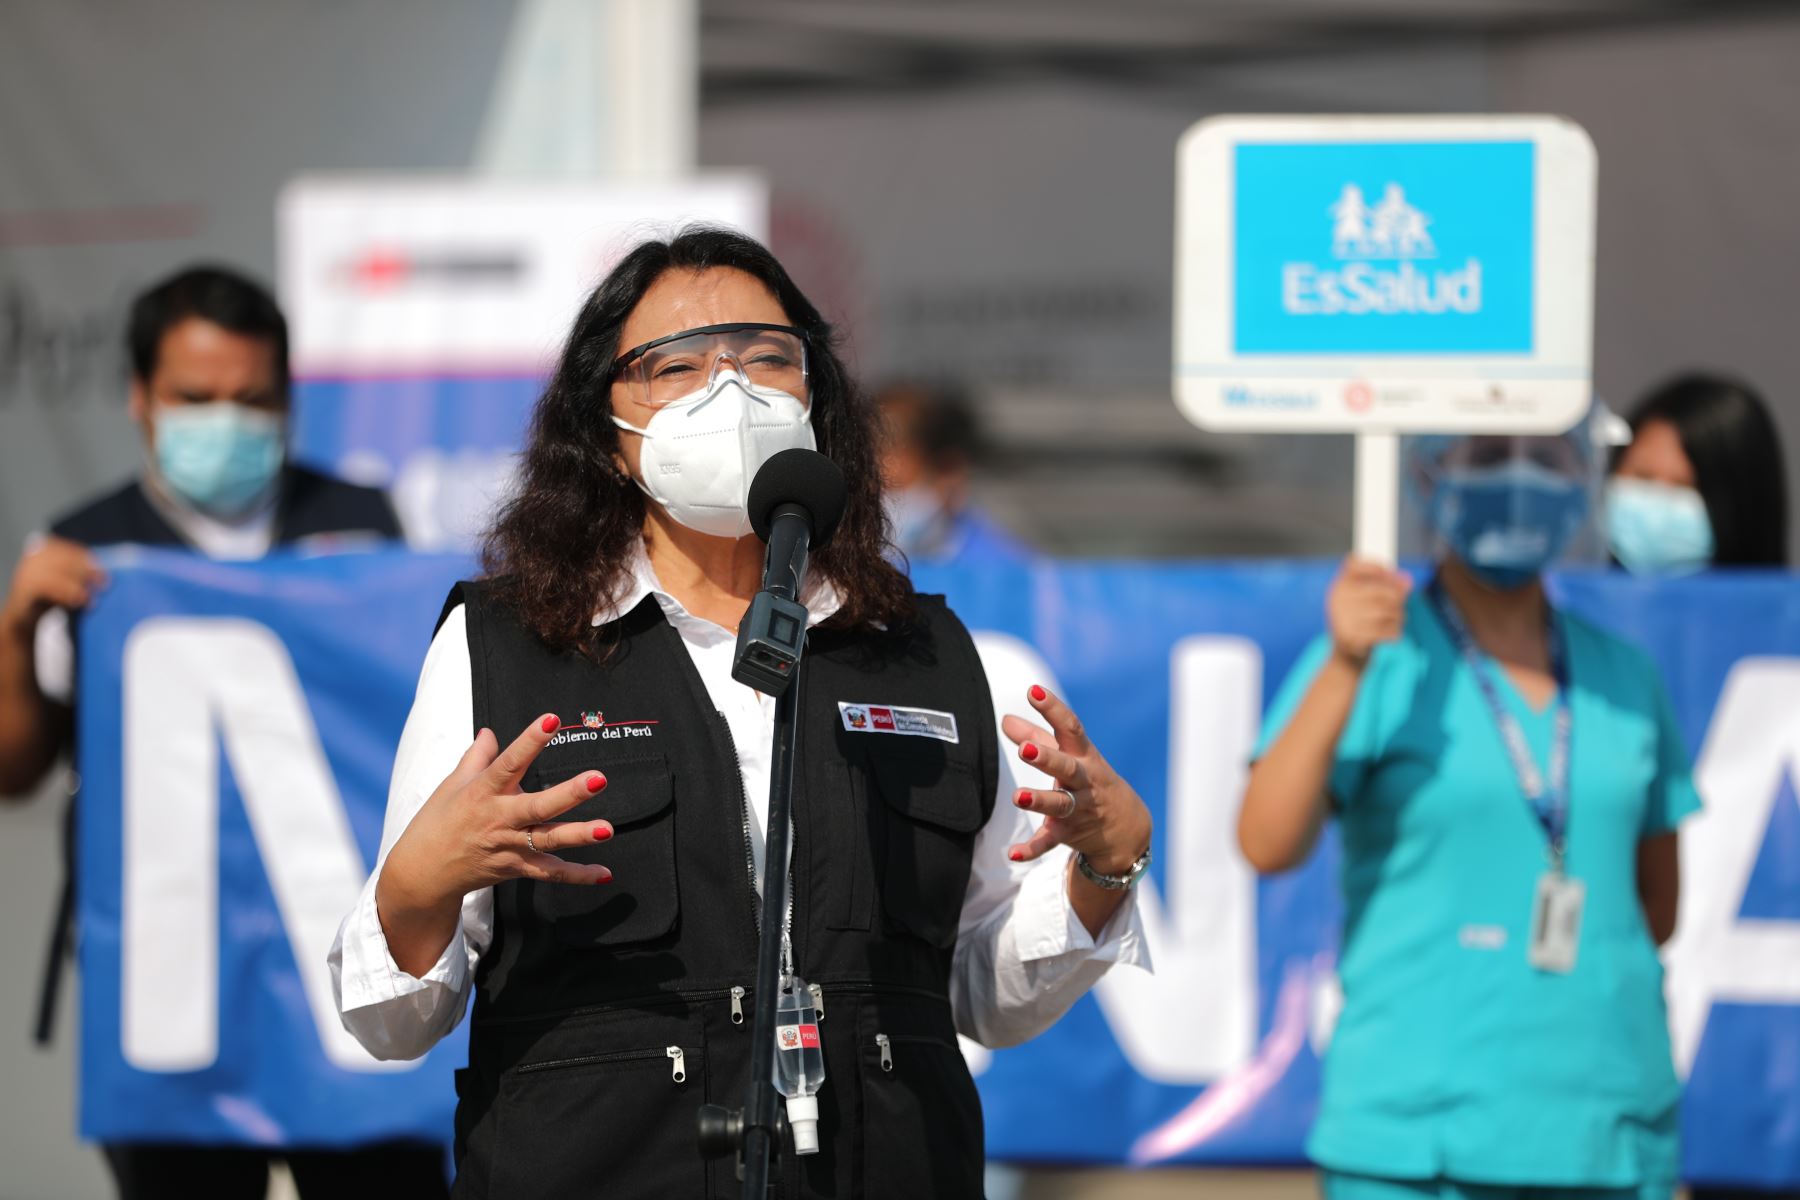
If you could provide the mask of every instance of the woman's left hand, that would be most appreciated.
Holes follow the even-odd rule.
[[[1016,862],[1032,861],[1062,843],[1085,856],[1093,870],[1108,875],[1125,875],[1151,843],[1152,822],[1147,807],[1131,785],[1117,774],[1090,741],[1077,715],[1059,697],[1036,685],[1027,690],[1030,704],[1050,725],[1049,731],[1019,716],[1005,715],[1002,730],[1018,746],[1021,761],[1050,775],[1059,786],[1056,790],[1022,789],[1015,795],[1015,804],[1047,818],[1032,837],[1010,848],[1009,857]]]

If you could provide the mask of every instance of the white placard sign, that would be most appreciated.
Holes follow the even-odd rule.
[[[1196,425],[1218,431],[1554,433],[1569,428],[1586,412],[1590,397],[1596,166],[1593,145],[1581,128],[1561,118],[1534,116],[1357,117],[1221,117],[1201,121],[1183,136],[1178,151],[1174,390],[1179,407]]]
[[[690,222],[725,225],[763,239],[768,225],[768,188],[759,178],[738,174],[704,174],[659,181],[581,182],[388,177],[303,177],[284,189],[278,212],[281,293],[292,327],[292,358],[297,377],[421,374],[493,374],[541,372],[552,362],[584,297],[627,250],[647,237],[664,236]]]

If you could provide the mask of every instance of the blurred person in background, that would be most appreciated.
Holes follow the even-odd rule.
[[[135,298],[128,317],[129,415],[143,441],[143,467],[137,478],[51,522],[48,534],[31,539],[13,574],[0,614],[0,796],[27,797],[72,747],[76,674],[70,620],[106,583],[93,549],[122,543],[183,548],[221,560],[258,559],[277,546],[337,538],[398,539],[401,528],[381,492],[344,483],[287,460],[286,427],[291,394],[286,320],[265,288],[228,269],[201,265],[174,274]],[[122,1197],[200,1196],[262,1197],[271,1153],[256,1149],[180,1144],[112,1144],[103,1148]],[[341,1195],[390,1184],[398,1195],[445,1195],[442,1149],[436,1145],[390,1144],[358,1149],[283,1153],[305,1195]],[[73,936],[72,847],[65,837],[65,880],[45,967],[37,1036],[47,1042],[61,973]]]
[[[894,382],[878,390],[875,398],[885,427],[880,468],[885,487],[884,502],[892,530],[894,547],[912,564],[943,565],[987,565],[1022,562],[1032,557],[1030,549],[989,518],[971,501],[971,476],[981,448],[981,431],[974,407],[962,389],[942,383]]]
[[[1609,549],[1618,562],[1637,575],[1679,575],[1716,567],[1785,567],[1788,560],[1788,496],[1779,435],[1770,410],[1759,394],[1744,382],[1697,372],[1670,379],[1646,395],[1629,418],[1633,440],[1616,455],[1606,493],[1605,527]]]
[[[1411,453],[1412,476],[1444,551],[1429,582],[1415,589],[1406,575],[1368,561],[1348,560],[1327,596],[1327,631],[1302,655],[1271,707],[1240,815],[1239,844],[1259,871],[1282,872],[1305,861],[1328,817],[1340,822],[1346,912],[1339,963],[1344,1003],[1325,1059],[1320,1113],[1307,1145],[1329,1200],[1508,1197],[1543,1188],[1569,1195],[1671,1196],[1679,1173],[1677,1099],[1656,946],[1671,937],[1678,905],[1677,824],[1699,807],[1684,746],[1653,663],[1637,649],[1549,603],[1541,575],[1583,523],[1596,456],[1585,429],[1559,438],[1422,438]]]
[[[1688,373],[1667,380],[1646,395],[1629,417],[1632,440],[1615,454],[1606,491],[1606,535],[1612,557],[1634,574],[1665,577],[1696,573],[1709,568],[1786,567],[1788,563],[1788,494],[1780,440],[1773,414],[1758,392],[1742,381],[1707,373]],[[1741,1197],[1800,1196],[1797,1191],[1697,1186],[1692,1189],[1694,1200],[1734,1200]]]

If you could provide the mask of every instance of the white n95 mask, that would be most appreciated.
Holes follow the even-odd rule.
[[[720,370],[703,390],[659,408],[642,429],[614,415],[615,425],[643,436],[636,484],[682,525],[710,536],[740,538],[752,532],[747,510],[748,490],[757,470],[776,453],[791,448],[816,449],[809,409],[800,399],[784,391],[749,383],[734,370]]]

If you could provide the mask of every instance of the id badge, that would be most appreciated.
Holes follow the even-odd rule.
[[[1585,884],[1581,881],[1553,871],[1540,876],[1536,890],[1528,950],[1528,963],[1536,969],[1561,974],[1571,973],[1576,963],[1582,914],[1585,900]]]

